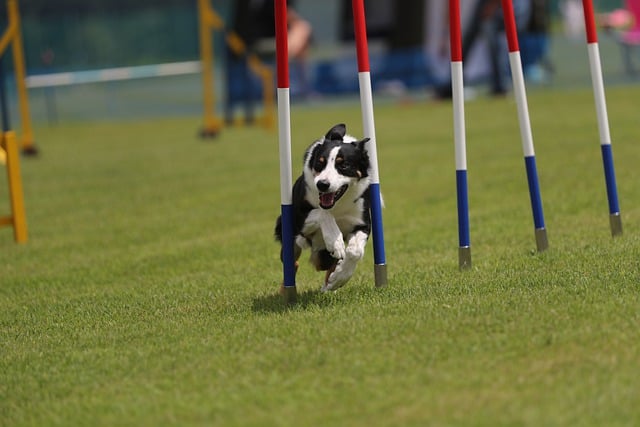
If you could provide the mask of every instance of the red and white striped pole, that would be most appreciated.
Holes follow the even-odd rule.
[[[280,178],[281,211],[282,235],[283,289],[285,300],[290,303],[295,302],[297,297],[295,279],[296,273],[294,255],[293,219],[292,198],[291,136],[289,72],[288,60],[287,0],[275,0],[276,57],[277,69],[277,93],[278,115]]]
[[[372,91],[365,15],[364,0],[352,0],[352,5],[354,20],[354,26],[357,54],[359,85],[364,137],[370,138],[368,145],[368,153],[370,161],[371,175],[371,182],[370,186],[372,233],[373,240],[375,285],[379,287],[387,285],[387,272],[382,217],[382,203],[379,176],[374,118]]]
[[[451,53],[452,96],[453,110],[456,178],[458,220],[459,246],[459,266],[460,270],[471,268],[472,264],[471,257],[469,222],[466,145],[463,68],[462,36],[459,0],[449,0],[450,45]]]
[[[604,168],[609,209],[610,217],[610,227],[612,236],[622,235],[622,222],[618,200],[617,189],[611,144],[611,140],[602,72],[599,50],[598,39],[596,28],[593,4],[592,0],[583,0],[583,6],[585,22],[587,45],[594,96],[599,131],[602,156]]]
[[[512,0],[502,0],[502,6],[509,52],[509,59],[513,84],[513,88],[516,100],[523,149],[535,229],[537,249],[540,253],[548,248],[548,242],[543,213],[532,134],[525,87],[524,78],[518,40],[516,24]]]

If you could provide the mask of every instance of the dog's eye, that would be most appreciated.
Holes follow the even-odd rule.
[[[343,173],[345,173],[350,170],[352,167],[352,163],[342,158],[338,158],[340,159],[336,159],[336,168]]]
[[[326,163],[326,158],[322,156],[321,156],[317,158],[313,166],[314,170],[318,171],[319,173],[325,167]]]
[[[337,157],[335,161],[336,165],[340,165],[344,163],[344,158],[342,157]]]

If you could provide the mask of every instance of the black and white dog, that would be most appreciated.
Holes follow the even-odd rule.
[[[365,146],[369,138],[359,140],[346,134],[346,125],[338,124],[329,130],[324,137],[311,144],[305,152],[302,175],[297,179],[293,187],[292,204],[294,223],[293,227],[295,241],[294,250],[296,263],[303,249],[310,248],[311,252],[310,260],[317,270],[327,272],[321,291],[336,290],[345,284],[352,276],[358,262],[363,257],[367,240],[371,230],[369,179],[369,159]],[[278,217],[275,232],[277,240],[282,242],[281,217]]]

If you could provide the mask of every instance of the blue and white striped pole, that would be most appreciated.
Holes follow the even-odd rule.
[[[458,256],[460,269],[470,269],[472,264],[471,256],[468,197],[465,123],[463,69],[463,58],[461,37],[460,8],[459,0],[449,0],[449,7],[451,61],[453,110],[456,177],[458,220],[459,247]]]
[[[543,213],[532,134],[529,116],[523,72],[512,0],[502,0],[502,7],[509,51],[509,58],[514,92],[516,100],[524,156],[535,229],[535,235],[538,253],[548,248],[548,242]]]
[[[279,140],[281,213],[282,235],[283,291],[285,299],[289,304],[295,302],[297,297],[295,279],[296,273],[294,251],[292,192],[291,140],[289,71],[288,65],[287,18],[287,0],[275,0],[276,47],[278,120]]]
[[[372,231],[373,239],[375,285],[379,287],[387,285],[387,270],[383,232],[382,213],[382,206],[377,155],[370,69],[364,5],[364,0],[352,0],[353,15],[358,64],[358,73],[364,137],[369,137],[368,150],[371,168],[371,183],[370,187]]]
[[[613,237],[621,235],[623,231],[618,198],[617,189],[611,144],[611,140],[606,103],[596,27],[592,0],[583,0],[587,45],[594,96],[595,101],[601,148],[605,176],[610,218],[610,228]]]

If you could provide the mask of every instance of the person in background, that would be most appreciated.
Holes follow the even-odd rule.
[[[549,47],[550,39],[549,34],[551,17],[549,0],[531,0],[531,11],[528,25],[525,33],[521,41],[521,49],[525,78],[534,83],[544,83],[550,80],[555,71],[555,68],[549,57]]]
[[[245,122],[251,124],[254,120],[254,103],[258,97],[257,90],[257,85],[252,77],[247,61],[247,52],[256,54],[262,59],[268,62],[272,62],[275,55],[275,13],[273,0],[235,0],[231,28],[245,43],[246,51],[241,53],[235,52],[227,46],[227,94],[225,108],[225,119],[228,124],[234,123],[234,109],[237,102],[242,102],[245,114]],[[312,33],[311,25],[296,12],[292,1],[287,1],[288,9],[288,40],[289,56],[296,64],[302,92],[308,91],[307,71],[306,67],[308,54]]]
[[[500,0],[479,0],[476,4],[467,26],[463,28],[462,45],[463,56],[467,57],[478,41],[484,38],[487,42],[490,67],[490,94],[494,96],[503,96],[507,91],[506,72],[508,68],[504,46],[504,21]],[[531,12],[531,0],[513,0],[513,6],[518,30],[524,29]],[[450,80],[437,86],[435,90],[435,97],[442,99],[451,98],[452,92]]]

